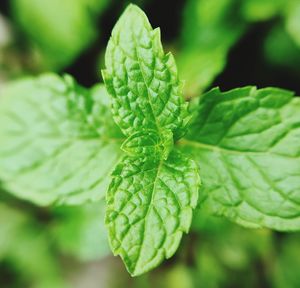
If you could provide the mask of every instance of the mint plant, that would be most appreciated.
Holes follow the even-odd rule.
[[[171,53],[165,54],[160,41],[160,30],[152,28],[145,14],[136,6],[130,4],[114,28],[106,50],[105,61],[106,68],[102,73],[106,88],[100,84],[90,89],[81,88],[70,76],[61,77],[51,74],[17,81],[6,87],[0,100],[0,178],[5,189],[15,195],[39,205],[64,204],[81,205],[88,201],[98,201],[106,195],[106,213],[105,220],[111,248],[115,255],[120,255],[131,275],[137,276],[150,270],[175,253],[184,233],[188,233],[194,213],[199,209],[202,213],[223,216],[239,224],[253,228],[265,227],[281,231],[300,231],[300,99],[294,97],[292,92],[276,88],[258,89],[254,87],[245,87],[222,93],[218,87],[189,102],[185,102],[174,58]]]

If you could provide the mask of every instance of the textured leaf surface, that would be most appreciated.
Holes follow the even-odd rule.
[[[5,188],[16,195],[39,204],[46,205],[54,202],[74,204],[83,202],[87,200],[97,200],[103,196],[109,182],[108,176],[120,157],[121,132],[111,119],[108,96],[103,86],[98,86],[89,92],[80,87],[69,77],[61,78],[50,74],[34,79],[23,80],[10,84],[3,92],[0,98],[0,177]]]
[[[178,79],[177,70],[172,54],[164,54],[160,39],[160,29],[153,30],[146,16],[137,6],[129,5],[129,6],[119,20],[113,30],[106,52],[105,61],[107,70],[103,70],[103,75],[107,88],[113,99],[112,101],[113,113],[116,123],[120,126],[125,135],[129,136],[134,133],[142,129],[150,129],[158,131],[162,128],[171,130],[176,138],[182,134],[182,126],[184,126],[184,116],[186,108],[182,98],[181,84]]]
[[[241,224],[252,227],[259,227],[264,226],[280,230],[295,230],[300,229],[300,105],[299,98],[293,98],[292,93],[280,89],[270,88],[258,90],[254,87],[247,87],[223,93],[218,89],[214,89],[201,97],[196,118],[186,139],[180,143],[183,150],[192,154],[201,168],[201,176],[203,184],[201,207],[219,215],[224,215]]]
[[[160,135],[154,130],[143,130],[133,134],[127,138],[121,147],[122,150],[132,156],[145,155],[156,157],[162,155],[165,160],[173,147],[173,133],[169,130],[163,130]]]
[[[187,232],[190,226],[192,218],[192,210],[197,205],[199,181],[197,165],[177,151],[173,151],[166,161],[155,158],[141,158],[125,157],[113,172],[113,180],[108,191],[107,200],[108,205],[106,215],[106,222],[109,232],[110,243],[114,253],[121,256],[129,272],[134,276],[144,273],[155,267],[165,258],[171,257],[175,252],[181,239],[183,232]]]

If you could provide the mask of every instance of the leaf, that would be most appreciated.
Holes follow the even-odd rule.
[[[131,275],[136,276],[148,271],[155,267],[165,258],[169,258],[175,253],[183,233],[188,231],[192,218],[192,210],[196,207],[198,196],[198,187],[200,183],[197,167],[194,162],[177,152],[172,150],[174,145],[174,140],[179,139],[185,132],[185,126],[190,119],[187,115],[187,105],[182,98],[181,85],[178,79],[176,66],[171,53],[165,55],[160,40],[160,33],[158,29],[153,30],[146,16],[137,6],[130,4],[115,26],[108,44],[105,57],[106,70],[102,71],[107,90],[112,97],[112,111],[115,121],[127,137],[121,148],[129,155],[123,158],[112,174],[113,178],[107,193],[107,200],[106,223],[109,233],[110,244],[115,255],[120,255]]]
[[[297,45],[300,46],[300,5],[299,1],[289,1],[287,6],[285,10],[285,26],[287,31]]]
[[[121,256],[129,272],[135,277],[155,267],[165,258],[170,258],[175,252],[181,239],[183,232],[188,232],[192,218],[192,212],[197,204],[198,194],[198,189],[200,182],[197,167],[193,161],[187,158],[177,151],[172,151],[167,160],[163,160],[153,157],[124,157],[113,173],[113,179],[108,191],[107,199],[106,223],[109,233],[109,240],[114,254]]]
[[[269,88],[257,90],[253,87],[246,87],[223,93],[218,89],[214,89],[204,95],[200,98],[197,116],[194,121],[186,138],[179,143],[183,151],[190,153],[201,167],[203,187],[202,191],[201,208],[217,215],[223,215],[240,224],[250,227],[266,227],[279,230],[300,230],[300,148],[299,144],[300,136],[300,98],[293,98],[292,92],[274,88]]]
[[[54,240],[59,250],[65,254],[73,256],[80,260],[85,261],[97,260],[109,255],[110,255],[110,250],[107,239],[107,235],[104,223],[105,202],[103,201],[92,203],[88,203],[84,205],[76,206],[58,206],[53,209],[52,213],[54,220],[50,227],[48,228],[51,236]]]
[[[107,0],[76,0],[78,1],[68,0],[12,0],[11,6],[13,17],[23,32],[27,35],[29,39],[38,49],[41,55],[45,70],[58,70],[70,64],[99,34],[99,30],[96,25],[97,16],[101,13],[108,2]]]
[[[122,154],[119,147],[123,137],[117,126],[109,120],[112,118],[108,108],[108,97],[103,86],[98,86],[89,92],[76,84],[71,77],[67,76],[61,78],[50,73],[37,78],[30,78],[11,83],[3,92],[0,98],[0,178],[3,182],[4,188],[17,196],[41,205],[47,205],[54,202],[62,204],[79,204],[88,200],[95,201],[103,197],[109,182],[108,176]]]
[[[176,57],[181,77],[185,79],[184,94],[187,99],[195,96],[206,89],[211,84],[214,79],[225,67],[228,52],[233,45],[239,38],[245,30],[245,24],[240,18],[238,6],[234,0],[212,0],[208,1],[202,0],[188,0],[183,11],[183,25],[181,33],[181,42]]]
[[[160,132],[161,129],[170,130],[174,133],[175,139],[179,138],[184,132],[186,105],[183,101],[181,83],[178,79],[177,70],[173,56],[170,53],[164,54],[160,39],[160,29],[153,30],[145,14],[136,5],[129,5],[125,12],[120,18],[114,28],[107,47],[105,58],[106,70],[102,71],[107,90],[112,97],[112,110],[115,121],[120,127],[125,135],[128,136],[143,129],[148,130],[154,130]]]
[[[14,279],[14,282],[18,283],[21,287],[54,287],[61,288],[66,287],[59,268],[59,264],[52,249],[47,232],[41,227],[39,223],[32,218],[29,214],[25,214],[19,207],[12,207],[2,202],[0,206],[0,262],[5,261],[10,264],[8,268],[13,269],[17,272],[18,279]],[[20,279],[24,280],[20,283],[19,283]]]
[[[281,25],[277,25],[270,31],[265,39],[264,48],[264,56],[268,62],[272,67],[291,70],[295,76],[298,75],[300,68],[300,56],[299,58],[300,52],[299,47],[293,40],[287,32]],[[276,49],[273,48],[276,46]]]
[[[123,151],[132,156],[139,156],[137,155],[144,156],[151,155],[155,157],[156,156],[160,157],[162,154],[163,159],[167,159],[168,156],[174,145],[173,140],[173,133],[169,130],[165,130],[161,131],[161,135],[157,134],[156,130],[144,130],[135,133],[128,137],[122,145],[121,148]]]
[[[242,16],[248,21],[266,21],[273,18],[279,14],[284,10],[286,5],[290,0],[244,0],[246,1],[242,1],[241,12]]]
[[[258,287],[260,283],[257,276],[257,263],[261,262],[266,263],[268,259],[275,258],[273,252],[273,245],[272,232],[266,229],[247,229],[229,222],[227,219],[219,217],[209,217],[209,215],[201,214],[198,220],[204,221],[193,234],[194,238],[196,237],[196,242],[193,238],[193,255],[195,258],[195,264],[196,274],[194,287],[233,287],[234,285],[241,286],[236,283],[244,283],[247,278],[247,287]]]
[[[273,288],[287,288],[296,287],[300,286],[299,271],[297,268],[300,264],[300,259],[299,244],[300,236],[298,232],[294,234],[287,235],[282,239],[285,241],[280,241],[281,245],[276,249],[277,253],[275,260],[272,266],[272,273],[270,278]]]

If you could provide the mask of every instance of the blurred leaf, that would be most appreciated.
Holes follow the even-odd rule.
[[[300,287],[299,266],[300,268],[300,235],[298,232],[297,234],[285,235],[285,238],[283,238],[281,250],[279,250],[278,256],[275,260],[275,266],[272,277],[272,281],[275,288],[296,288]]]
[[[169,288],[194,288],[193,283],[192,276],[191,272],[188,267],[187,267],[182,264],[178,264],[170,270],[164,277],[165,283],[160,287]]]
[[[242,287],[256,287],[258,279],[256,279],[255,271],[257,262],[267,260],[272,250],[272,235],[270,231],[266,230],[249,230],[232,223],[225,219],[220,217],[215,217],[206,215],[202,212],[194,217],[193,229],[194,233],[197,232],[198,240],[196,250],[196,259],[197,271],[195,272],[196,286],[207,287],[226,287],[241,283],[247,278],[247,283]]]
[[[286,15],[286,23],[285,21],[287,31],[297,44],[298,45],[300,46],[300,1],[289,1],[286,10],[287,11],[285,17]]]
[[[36,45],[41,54],[44,67],[46,69],[58,70],[70,64],[83,50],[87,48],[96,37],[99,32],[96,26],[97,15],[99,15],[105,7],[109,0],[42,0],[11,0],[11,9],[15,20],[31,41],[33,45]]]
[[[82,203],[88,200],[97,201],[103,197],[110,180],[108,176],[121,154],[119,147],[122,136],[118,127],[114,123],[109,108],[109,99],[104,87],[100,85],[89,91],[77,85],[71,77],[67,76],[61,78],[52,74],[47,74],[36,78],[29,78],[14,82],[7,86],[2,93],[0,101],[0,178],[3,182],[4,188],[15,195],[41,205],[47,205],[54,202],[71,204]]]
[[[3,203],[0,203],[0,262],[4,260],[8,261],[13,266],[17,273],[22,278],[24,282],[29,283],[28,287],[41,288],[66,287],[63,282],[60,274],[58,264],[51,251],[46,233],[42,232],[36,222],[28,216],[14,208],[12,208]]]
[[[242,3],[241,12],[243,17],[248,21],[265,21],[281,13],[284,6],[289,0],[243,0]]]
[[[275,26],[267,36],[265,40],[264,47],[264,53],[265,57],[270,64],[288,68],[298,72],[300,69],[300,48],[293,40],[283,27],[279,26]],[[276,49],[273,48],[276,47]]]
[[[227,272],[225,268],[219,260],[214,254],[211,250],[211,247],[206,243],[202,243],[197,252],[196,257],[196,261],[197,269],[195,273],[195,277],[196,287],[215,288],[220,287],[224,287],[224,284],[228,276]]]
[[[182,46],[177,56],[179,72],[183,80],[185,80],[185,96],[188,97],[194,96],[208,87],[214,79],[223,69],[225,65],[228,52],[231,47],[237,40],[245,29],[244,25],[236,12],[238,3],[234,0],[189,0],[185,8],[183,16],[182,41]]]
[[[60,206],[53,209],[54,223],[49,227],[50,233],[59,250],[65,254],[71,255],[83,261],[94,260],[99,259],[110,254],[110,250],[107,239],[107,235],[104,223],[105,202],[97,202],[83,205],[84,206]]]

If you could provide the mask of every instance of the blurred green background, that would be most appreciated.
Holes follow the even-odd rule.
[[[14,197],[0,188],[0,287],[33,287],[40,288],[73,287],[77,288],[116,287],[162,287],[166,288],[215,287],[261,287],[300,288],[300,233],[279,233],[266,230],[248,230],[222,219],[211,217],[200,213],[196,214],[190,235],[184,237],[183,242],[175,256],[153,271],[139,278],[131,278],[118,258],[112,257],[107,243],[103,220],[105,207],[103,202],[78,206],[38,207]],[[275,86],[292,90],[300,96],[300,0],[175,0],[171,1],[141,0],[132,2],[144,9],[154,27],[161,26],[164,48],[173,52],[177,61],[181,79],[185,80],[184,96],[188,99],[197,96],[215,86],[220,86],[222,90],[248,85],[256,85],[260,87]],[[26,75],[35,75],[47,71],[72,74],[80,84],[89,87],[100,81],[100,69],[103,65],[103,55],[112,27],[129,1],[107,0],[0,0],[0,88],[8,82]]]

